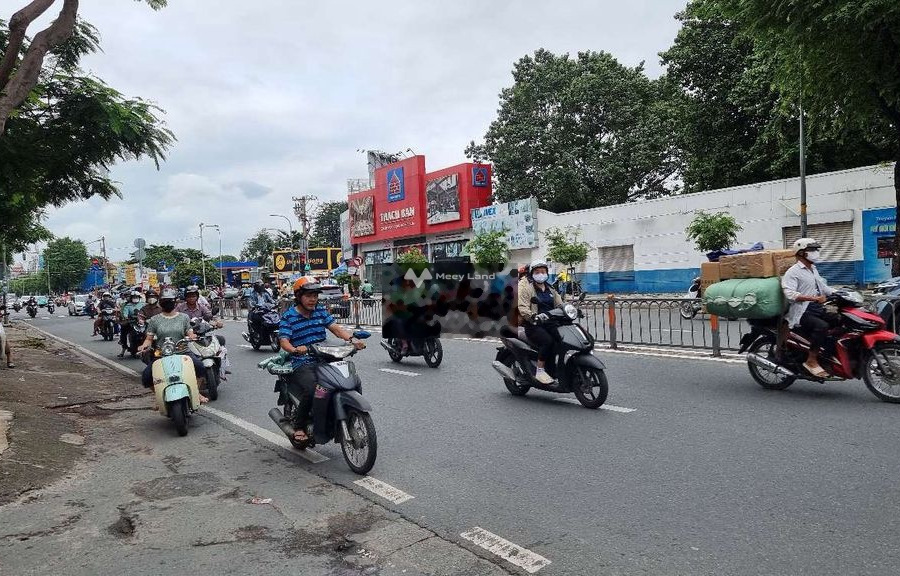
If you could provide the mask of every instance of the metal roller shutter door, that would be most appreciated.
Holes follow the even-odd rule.
[[[831,283],[852,284],[857,282],[856,274],[854,266],[854,248],[853,223],[849,221],[814,225],[808,226],[807,235],[821,242],[823,263],[817,266],[821,274]],[[790,247],[800,236],[800,226],[783,228],[785,246]]]
[[[601,271],[605,273],[612,272],[618,273],[625,272],[631,272],[633,278],[634,266],[634,256],[633,245],[625,245],[621,246],[612,246],[599,248],[600,256]]]

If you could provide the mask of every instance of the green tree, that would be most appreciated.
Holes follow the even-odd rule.
[[[157,116],[159,109],[139,99],[126,97],[96,78],[83,73],[77,65],[81,57],[99,50],[97,31],[88,24],[79,21],[71,33],[47,54],[48,67],[40,69],[43,58],[36,60],[30,54],[33,47],[49,41],[36,36],[31,45],[17,35],[21,32],[21,22],[11,22],[9,29],[0,21],[0,48],[3,52],[0,68],[0,139],[0,237],[11,250],[22,250],[26,244],[51,238],[40,222],[46,208],[98,196],[105,199],[121,194],[108,169],[118,160],[149,158],[158,164],[175,138]],[[37,65],[35,85],[29,84],[24,98],[13,107],[7,119],[4,108],[18,92],[20,80],[31,65]],[[24,55],[12,72],[4,77],[3,68],[23,51]],[[52,0],[36,0],[29,5],[52,4]]]
[[[406,265],[411,265],[427,264],[428,262],[427,258],[419,248],[414,247],[398,255],[396,262],[397,264]]]
[[[362,282],[359,276],[346,274],[339,274],[334,277],[336,283],[341,286],[349,285],[350,294],[357,295]]]
[[[676,16],[682,26],[672,46],[660,55],[670,80],[679,86],[684,94],[677,141],[682,159],[685,191],[692,192],[740,185],[794,176],[798,174],[799,124],[796,109],[784,105],[780,91],[775,85],[776,63],[771,55],[757,48],[757,43],[741,26],[725,17],[705,0],[695,0]],[[874,164],[891,157],[888,135],[882,127],[869,126],[864,130],[836,123],[829,115],[807,125],[807,169],[810,174]]]
[[[208,261],[217,259],[203,253],[199,250],[191,248],[176,248],[171,245],[151,245],[145,249],[145,255],[143,261],[144,266],[150,268],[154,269],[158,267],[160,262],[164,262],[167,268],[173,267],[183,262],[199,262],[204,258]],[[132,264],[137,263],[137,259],[133,258],[128,262]]]
[[[256,261],[258,266],[266,266],[271,259],[272,252],[276,249],[275,241],[266,229],[262,229],[246,241],[240,255],[242,260],[252,260]]]
[[[65,237],[49,242],[43,253],[45,269],[49,271],[51,289],[57,293],[74,290],[80,287],[91,265],[90,257],[84,243],[80,240],[75,240]]]
[[[565,264],[568,268],[572,268],[578,264],[587,260],[590,248],[589,244],[581,241],[580,238],[581,232],[579,228],[572,227],[568,227],[564,230],[554,227],[549,229],[544,233],[548,243],[547,257],[552,261]]]
[[[203,279],[203,270],[205,265],[207,284],[219,284],[220,273],[209,259],[204,263],[199,259],[189,261],[176,264],[172,279],[173,283],[178,287],[185,287],[192,284],[202,285]]]
[[[509,256],[509,247],[506,239],[508,230],[499,230],[497,231],[485,231],[478,233],[469,241],[464,250],[464,252],[470,256],[474,264],[481,268],[493,268],[498,267],[508,262]]]
[[[481,145],[470,144],[465,153],[476,161],[493,161],[496,182],[495,197],[503,202],[535,195],[542,208],[558,212],[602,206],[670,194],[674,187],[672,181],[678,170],[674,136],[678,111],[677,89],[665,79],[651,80],[645,76],[642,65],[632,68],[624,66],[608,53],[584,52],[572,58],[542,49],[516,62],[513,69],[514,85],[501,91],[498,117],[490,126]]]
[[[834,118],[838,125],[855,127],[863,131],[885,126],[891,129],[890,143],[895,161],[894,181],[900,217],[900,66],[900,11],[895,0],[821,0],[814,2],[799,0],[781,0],[775,6],[767,0],[705,0],[704,4],[733,20],[746,29],[760,50],[770,55],[776,65],[775,80],[783,99],[801,104],[811,119]],[[900,274],[900,228],[895,239],[896,254],[893,265],[894,274]]]
[[[314,220],[313,233],[310,239],[310,246],[335,247],[341,247],[340,215],[348,209],[348,203],[340,201],[322,203],[318,206]]]
[[[730,249],[737,240],[737,233],[743,229],[731,214],[725,212],[712,214],[701,210],[697,210],[693,219],[685,231],[687,239],[693,241],[698,251],[703,252]]]

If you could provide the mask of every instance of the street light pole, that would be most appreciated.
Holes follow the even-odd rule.
[[[203,241],[203,229],[205,225],[201,222],[199,225],[200,231],[200,240],[201,260],[201,264],[203,283],[204,288],[206,284],[205,265],[205,257]]]
[[[293,232],[291,222],[289,218],[283,215],[275,214],[270,214],[270,217],[277,217],[285,219],[287,221],[289,229],[289,235],[291,254],[291,277],[293,277],[295,273],[295,255],[293,239]]]

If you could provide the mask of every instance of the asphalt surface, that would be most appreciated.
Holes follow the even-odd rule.
[[[896,475],[900,462],[893,435],[900,407],[878,401],[859,381],[827,384],[798,383],[783,392],[765,391],[753,383],[744,363],[597,352],[608,366],[609,405],[635,411],[587,410],[574,403],[574,397],[531,391],[525,398],[511,397],[490,365],[496,344],[444,338],[444,363],[437,369],[428,369],[420,358],[393,364],[374,336],[369,348],[353,358],[363,379],[363,393],[373,405],[379,444],[378,461],[370,475],[415,497],[393,508],[406,517],[456,542],[463,532],[479,526],[552,561],[539,574],[894,574],[900,561],[900,545],[894,537],[900,527],[895,502],[900,495]],[[229,321],[221,332],[227,338],[234,371],[213,407],[277,433],[266,412],[274,405],[273,378],[255,367],[269,352],[253,352],[239,337],[244,324]],[[33,324],[112,359],[119,346],[91,337],[87,318],[49,318],[43,309]],[[358,479],[346,466],[337,445],[316,448],[330,460],[305,466],[345,486]],[[123,360],[123,364],[139,370],[138,360]],[[383,369],[407,371],[415,376],[387,372]],[[284,479],[290,481],[290,466],[285,464]]]

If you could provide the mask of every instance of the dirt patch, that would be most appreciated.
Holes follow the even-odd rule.
[[[382,518],[371,505],[358,512],[348,512],[331,516],[326,519],[327,528],[318,531],[312,530],[294,530],[282,543],[281,552],[288,556],[311,553],[316,554],[343,553],[351,550],[358,544],[353,540],[352,535],[367,532]]]
[[[248,542],[267,541],[275,540],[275,538],[270,535],[270,530],[268,527],[256,525],[248,525],[236,529],[233,533],[236,539],[235,540]]]
[[[170,455],[165,457],[162,461],[169,470],[174,474],[178,474],[179,470],[179,467],[183,461],[183,459],[174,455]]]
[[[26,348],[37,349],[46,349],[46,340],[44,337],[40,337],[28,336],[19,341],[18,345]]]
[[[151,501],[158,501],[181,497],[194,497],[214,494],[222,489],[222,483],[218,476],[209,472],[180,474],[158,478],[148,481],[135,484],[131,492],[144,499]]]
[[[128,515],[124,510],[120,509],[120,518],[106,529],[108,532],[117,538],[122,539],[128,539],[134,536],[136,525],[136,517]]]
[[[22,533],[9,534],[1,538],[6,540],[13,539],[21,541],[26,541],[33,538],[55,535],[65,532],[72,528],[81,518],[81,514],[76,514],[68,516],[58,523],[50,528],[45,530]]]

